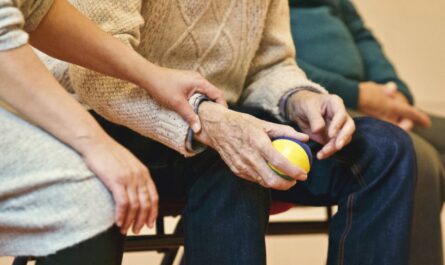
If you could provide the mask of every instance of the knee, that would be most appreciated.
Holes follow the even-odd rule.
[[[371,118],[363,117],[365,118],[355,118],[358,136],[363,138],[364,144],[367,148],[367,151],[375,151],[380,159],[387,159],[404,157],[413,161],[414,162],[415,158],[413,144],[411,139],[407,133],[398,127],[386,122],[381,121]]]
[[[417,177],[416,190],[417,196],[427,196],[434,199],[434,200],[442,202],[442,190],[443,180],[442,180],[445,176],[445,171],[439,154],[432,145],[416,134],[410,133],[410,136],[413,142],[415,152],[417,169]]]

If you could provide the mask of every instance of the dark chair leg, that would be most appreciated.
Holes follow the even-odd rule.
[[[28,262],[28,257],[16,257],[13,262],[12,265],[26,265]]]
[[[326,207],[327,211],[327,219],[328,223],[330,223],[333,216],[333,211],[332,206],[328,206]]]
[[[176,257],[179,250],[179,248],[173,248],[175,249],[170,249],[166,251],[163,258],[161,262],[161,265],[173,265],[174,262]],[[181,217],[178,222],[176,226],[173,234],[182,234],[183,232],[183,222]]]

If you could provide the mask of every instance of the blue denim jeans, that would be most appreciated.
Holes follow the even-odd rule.
[[[99,121],[114,138],[126,146],[150,167],[151,173],[157,185],[161,200],[184,200],[186,204],[184,211],[185,252],[186,264],[198,265],[219,264],[261,265],[266,264],[264,239],[267,229],[270,195],[274,199],[315,206],[338,205],[340,209],[333,219],[330,227],[328,265],[347,265],[403,265],[408,264],[408,252],[415,178],[415,159],[410,139],[403,131],[392,125],[369,118],[356,118],[357,130],[352,141],[347,147],[332,158],[322,161],[314,160],[312,170],[307,181],[299,183],[288,191],[272,191],[237,177],[227,167],[216,152],[208,150],[192,158],[186,159],[170,149],[119,126],[113,125],[98,117]],[[257,111],[247,111],[263,119],[275,121],[272,117]],[[317,144],[311,143],[314,153],[320,148]]]

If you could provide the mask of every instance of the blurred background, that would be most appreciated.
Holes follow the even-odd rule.
[[[445,89],[444,85],[445,73],[445,0],[354,0],[367,24],[382,43],[386,53],[395,65],[400,75],[410,87],[416,99],[417,105],[423,109],[445,115]],[[326,235],[270,237],[267,240],[268,256],[268,264],[294,264],[321,265],[325,263],[328,242]],[[310,208],[298,208],[283,214],[272,217],[277,220],[300,220],[324,217],[324,209]],[[123,265],[158,264],[161,255],[154,253],[125,254]],[[12,258],[0,258],[0,265],[11,265]],[[168,223],[171,228],[176,221],[173,217]],[[443,213],[442,218],[443,227],[445,224],[445,216]]]
[[[415,96],[417,104],[424,109],[441,113],[445,113],[445,89],[444,85],[445,73],[445,0],[353,0],[368,25],[384,46],[386,53],[395,65],[402,78],[407,82]]]

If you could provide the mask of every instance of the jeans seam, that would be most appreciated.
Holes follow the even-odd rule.
[[[347,206],[347,221],[344,232],[343,233],[340,239],[339,246],[339,248],[338,265],[343,265],[344,261],[344,247],[346,240],[347,237],[350,231],[352,226],[353,208],[354,199],[355,193],[353,193],[348,197]]]
[[[361,187],[366,187],[367,185],[367,184],[362,174],[361,173],[360,166],[358,164],[354,163],[352,163],[351,166],[351,170],[354,175],[357,179]]]

